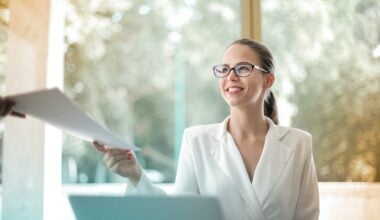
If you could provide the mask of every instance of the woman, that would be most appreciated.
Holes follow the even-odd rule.
[[[303,219],[307,220],[318,219],[319,211],[319,202],[317,180],[313,159],[311,135],[304,131],[293,128],[278,126],[274,96],[270,90],[275,80],[273,59],[269,50],[260,43],[247,39],[241,39],[232,43],[225,51],[222,65],[218,65],[213,68],[215,76],[219,78],[219,86],[221,95],[230,107],[230,115],[221,124],[204,125],[192,127],[185,130],[178,165],[175,187],[175,192],[205,195],[212,195],[218,198],[227,219],[247,220],[252,219]],[[126,192],[144,193],[162,192],[149,181],[131,150],[113,149],[98,143],[94,143],[98,150],[105,153],[104,162],[110,170],[128,178],[129,184]]]

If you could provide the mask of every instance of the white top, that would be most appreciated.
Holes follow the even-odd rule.
[[[311,220],[318,219],[319,213],[319,200],[317,179],[312,152],[312,139],[310,134],[296,128],[277,126],[268,118],[269,129],[266,136],[263,150],[255,171],[252,182],[250,181],[240,153],[231,135],[227,130],[227,123],[230,118],[226,118],[223,123],[197,126],[188,128],[184,131],[175,184],[175,192],[214,196],[218,198],[226,219],[247,220],[289,220],[294,219]],[[144,173],[135,189],[130,182],[127,188],[127,193],[165,193],[160,189],[153,185]]]

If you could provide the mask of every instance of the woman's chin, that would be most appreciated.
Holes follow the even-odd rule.
[[[231,107],[236,107],[240,105],[241,105],[241,100],[235,99],[229,99],[225,101],[227,102],[227,104]]]

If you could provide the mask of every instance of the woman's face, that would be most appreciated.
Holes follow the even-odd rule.
[[[256,69],[253,69],[251,73],[248,77],[238,77],[233,69],[226,78],[220,78],[219,83],[219,88],[221,93],[223,97],[230,107],[235,107],[262,106],[266,90],[273,84],[274,77],[272,73],[268,74],[264,74]],[[238,44],[234,44],[227,48],[224,54],[223,60],[223,64],[231,68],[239,64],[244,63],[249,63],[261,67],[260,59],[254,51],[247,46]]]

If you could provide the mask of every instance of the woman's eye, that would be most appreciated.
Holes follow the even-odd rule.
[[[239,72],[243,72],[250,71],[250,70],[249,66],[241,66],[237,67],[237,69]]]
[[[220,72],[224,73],[228,72],[229,68],[227,67],[223,67]]]

